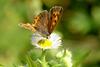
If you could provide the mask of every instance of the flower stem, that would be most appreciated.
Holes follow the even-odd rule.
[[[42,49],[42,53],[40,62],[42,67],[49,67],[48,65],[48,61],[47,63],[45,56],[46,50]]]

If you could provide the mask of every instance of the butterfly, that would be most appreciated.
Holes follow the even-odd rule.
[[[24,28],[32,31],[32,32],[36,32],[36,31],[40,33],[40,34],[44,36],[48,36],[52,33],[54,29],[61,17],[63,9],[61,6],[55,6],[51,8],[49,12],[46,10],[42,11],[39,15],[35,16],[32,23],[31,24],[29,23],[23,24],[25,23],[21,23],[20,26]]]

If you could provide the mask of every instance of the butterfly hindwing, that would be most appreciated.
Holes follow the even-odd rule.
[[[35,32],[36,31],[34,27],[29,23],[20,23],[20,26],[33,32]]]
[[[49,11],[45,10],[44,11],[40,13],[40,14],[35,17],[33,22],[32,25],[40,34],[48,36],[49,35],[48,30],[48,23],[49,17],[48,12]]]

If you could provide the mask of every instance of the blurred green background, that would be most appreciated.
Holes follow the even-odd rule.
[[[74,53],[78,54],[79,53],[83,53],[88,50],[92,51],[91,52],[89,56],[83,61],[82,66],[83,67],[100,67],[100,0],[0,0],[0,64],[5,65],[10,65],[16,62],[18,62],[18,57],[25,54],[25,53],[33,48],[33,47],[31,44],[31,38],[32,32],[31,32],[20,27],[18,24],[23,22],[27,22],[31,23],[33,20],[33,18],[43,10],[48,10],[52,7],[56,5],[62,6],[64,10],[63,13],[61,20],[55,30],[56,31],[57,31],[61,34],[62,34],[63,45],[64,47],[69,49]]]

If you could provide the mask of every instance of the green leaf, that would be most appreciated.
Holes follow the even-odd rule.
[[[26,57],[27,62],[27,66],[30,67],[37,67],[37,63],[34,61],[32,59],[28,54]]]

